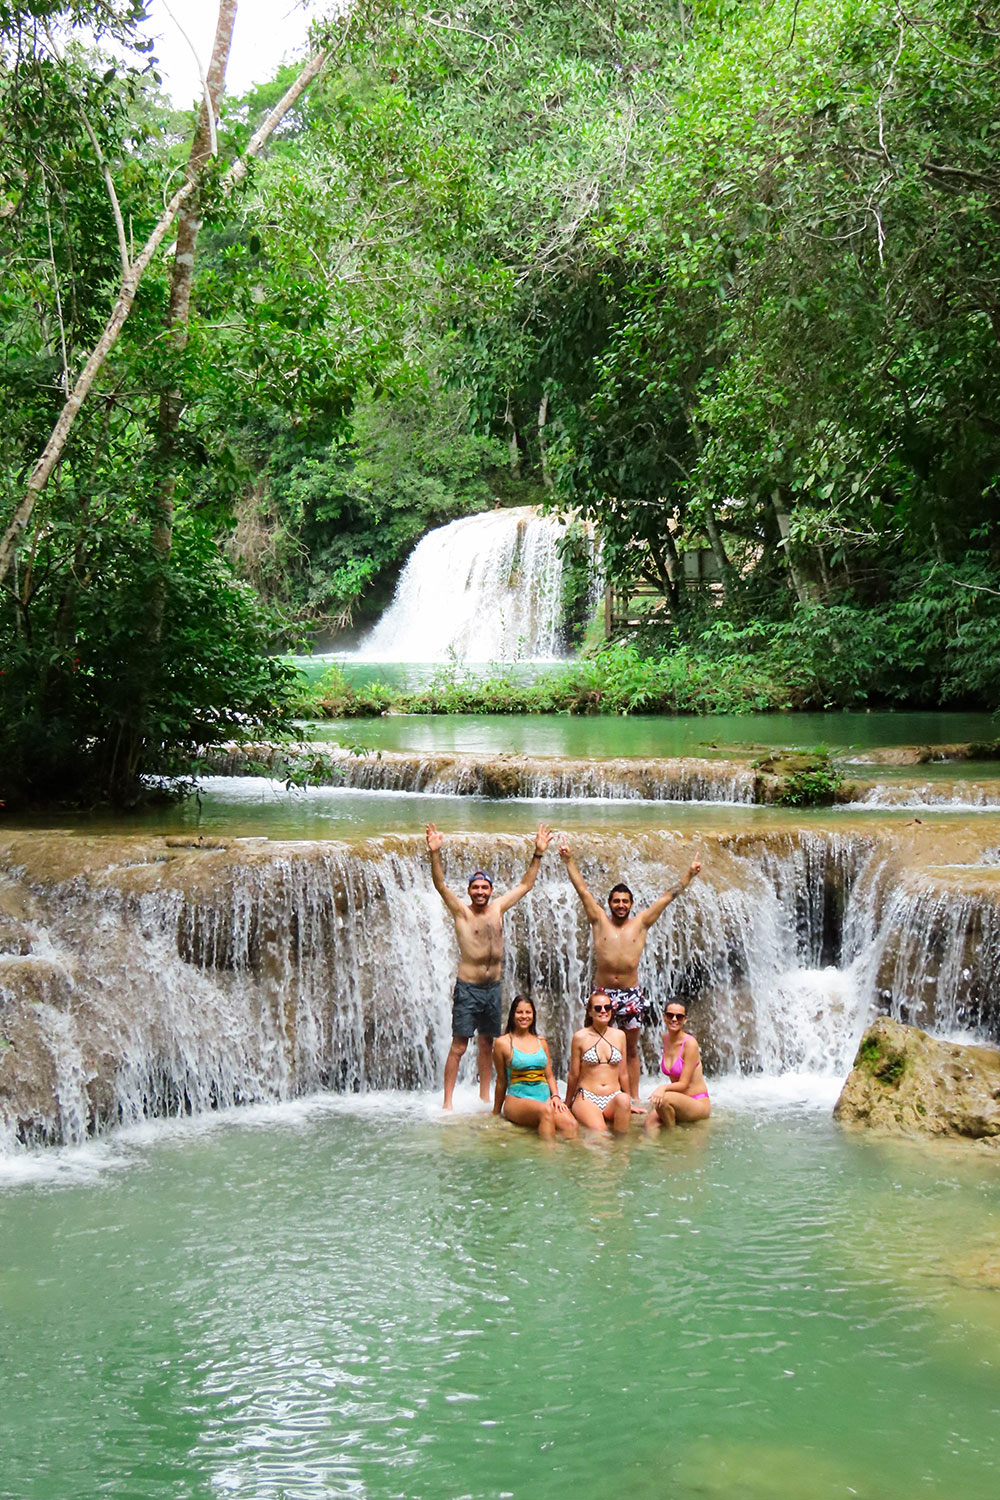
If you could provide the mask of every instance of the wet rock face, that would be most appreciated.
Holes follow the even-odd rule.
[[[436,1087],[449,1041],[456,952],[453,924],[432,885],[422,835],[406,833],[347,842],[280,842],[24,833],[0,839],[0,1142],[73,1142],[121,1123],[331,1089]],[[751,827],[699,831],[702,875],[651,929],[638,976],[658,1008],[683,999],[709,1074],[819,1071],[843,1078],[866,1020],[878,1007],[940,1029],[979,1025],[1000,1036],[991,1007],[1000,955],[1000,866],[986,860],[1000,843],[1000,822],[982,819],[925,825],[873,822],[795,828],[778,815],[762,814]],[[560,1077],[594,969],[589,926],[560,862],[549,858],[529,898],[513,907],[506,920],[504,997],[523,990],[535,999]],[[693,853],[681,831],[664,828],[641,833],[590,832],[575,840],[581,871],[596,893],[623,878],[643,905],[674,885]],[[446,875],[487,867],[503,891],[521,878],[531,840],[510,834],[454,834],[448,840]],[[657,1027],[641,1039],[645,1067],[656,1070],[663,1031]]]
[[[965,1046],[934,1039],[922,1031],[884,1017],[865,1030],[852,1069],[833,1113],[843,1123],[857,1124],[892,1133],[956,1137],[992,1142],[1000,1148],[1000,1049],[981,1046]]]

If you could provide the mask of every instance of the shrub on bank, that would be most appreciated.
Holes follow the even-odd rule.
[[[354,688],[335,665],[310,689],[306,689],[299,711],[306,715],[337,718],[372,716],[388,711],[419,714],[489,713],[496,714],[567,713],[571,714],[688,713],[724,713],[773,710],[789,706],[784,689],[749,658],[736,655],[714,659],[685,647],[661,659],[644,657],[629,643],[614,642],[595,654],[528,682],[518,680],[513,671],[498,666],[482,676],[456,665],[441,668],[426,688],[411,692],[382,682]]]
[[[498,665],[479,675],[455,664],[442,667],[425,689],[410,691],[379,682],[354,689],[335,666],[306,695],[300,711],[327,717],[360,717],[388,712],[524,714],[529,713],[612,714],[647,713],[720,714],[799,709],[857,708],[875,703],[896,707],[1000,707],[1000,591],[991,587],[983,570],[965,569],[961,578],[935,570],[914,575],[912,593],[872,609],[846,603],[800,606],[790,618],[741,624],[718,618],[696,636],[661,655],[622,639],[529,682],[519,680],[514,669]]]

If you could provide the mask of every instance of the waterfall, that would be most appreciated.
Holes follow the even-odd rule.
[[[527,506],[471,515],[432,531],[419,542],[400,575],[392,603],[356,653],[355,660],[396,662],[497,661],[556,658],[562,653],[563,565],[558,546],[566,525]]]
[[[28,835],[0,897],[17,896],[19,916],[0,925],[0,1143],[75,1141],[113,1125],[313,1092],[437,1086],[450,1032],[450,993],[456,961],[452,925],[430,882],[422,839],[388,836],[355,844],[258,844],[178,853],[151,839],[66,840],[55,862],[47,848],[33,876],[14,869],[31,864]],[[709,1071],[845,1073],[865,1023],[879,1009],[920,1022],[996,1029],[1000,1013],[993,996],[1000,946],[1000,908],[986,871],[981,894],[952,889],[943,875],[899,873],[888,845],[874,836],[801,831],[717,836],[703,875],[652,929],[639,976],[658,1004],[684,999]],[[561,867],[550,859],[533,892],[508,914],[504,993],[532,992],[562,1074],[592,969],[589,928]],[[615,879],[625,879],[642,905],[673,884],[691,851],[679,834],[659,832],[575,839],[581,870],[599,898]],[[458,886],[469,868],[490,868],[500,889],[515,883],[524,868],[525,840],[507,835],[455,836],[447,844],[448,874]],[[655,1068],[655,1036],[643,1038],[645,1065]]]
[[[564,757],[539,757],[508,754],[485,756],[438,752],[431,754],[379,751],[359,754],[332,743],[312,741],[302,750],[282,745],[225,746],[207,750],[201,760],[207,771],[227,776],[244,776],[265,768],[280,781],[300,767],[309,771],[315,785],[317,758],[324,758],[331,773],[331,784],[356,789],[444,795],[577,801],[586,800],[713,802],[746,805],[755,801],[755,772],[748,764],[725,760],[709,761],[692,757],[600,760]]]

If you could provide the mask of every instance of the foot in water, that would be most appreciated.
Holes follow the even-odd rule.
[[[650,1108],[645,1117],[644,1128],[650,1133],[654,1133],[662,1127],[673,1128],[676,1124],[676,1113],[672,1104],[664,1103],[654,1108]]]

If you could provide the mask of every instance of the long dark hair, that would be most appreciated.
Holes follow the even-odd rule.
[[[506,1033],[513,1035],[515,1028],[515,1014],[517,1007],[521,1004],[527,1004],[531,1006],[532,1014],[531,1022],[528,1028],[529,1032],[537,1036],[537,1012],[533,1001],[527,996],[518,993],[514,998],[509,1010],[505,1029]]]

